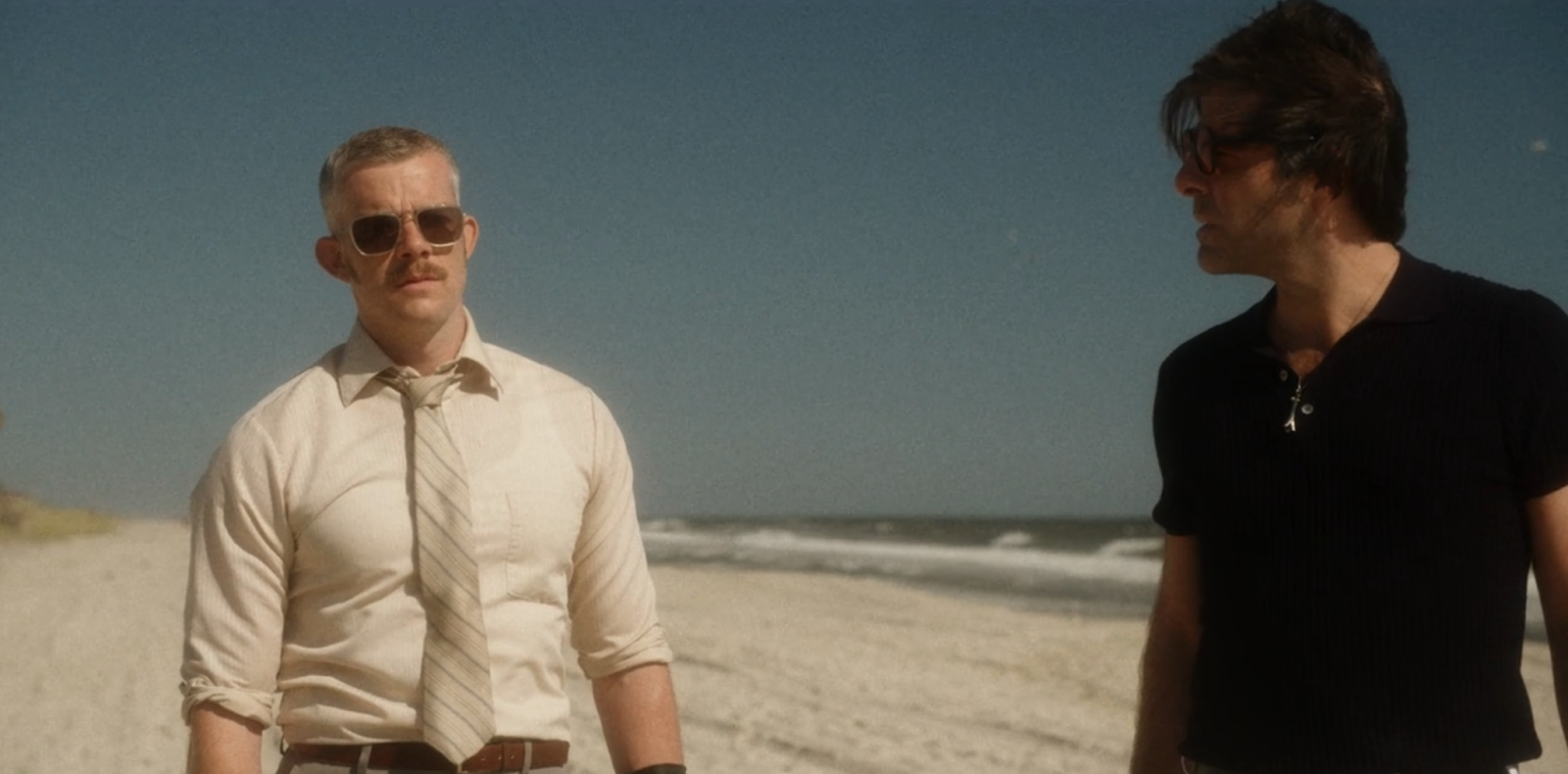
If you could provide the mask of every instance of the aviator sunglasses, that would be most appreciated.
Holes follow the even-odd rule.
[[[351,223],[349,233],[354,246],[363,256],[376,256],[391,252],[398,245],[402,232],[402,216],[395,214],[376,214],[358,218]],[[464,212],[458,206],[443,206],[416,211],[412,216],[423,238],[433,248],[447,247],[459,242],[463,234]]]

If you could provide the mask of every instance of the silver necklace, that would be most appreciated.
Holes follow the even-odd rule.
[[[1398,266],[1398,260],[1383,277],[1379,284],[1370,292],[1355,316],[1347,332],[1363,322],[1373,308],[1373,302],[1381,296]],[[1305,377],[1298,377],[1291,399],[1291,403],[1288,415],[1283,427],[1287,433],[1294,433],[1297,429],[1297,418],[1298,408],[1304,414],[1311,414],[1311,405],[1303,407],[1302,400]]]

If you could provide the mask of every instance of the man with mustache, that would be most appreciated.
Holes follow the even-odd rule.
[[[183,680],[192,772],[258,772],[261,729],[277,722],[286,744],[281,773],[564,771],[569,739],[562,640],[568,636],[591,686],[616,772],[683,774],[679,726],[668,664],[671,655],[658,620],[635,513],[631,472],[621,434],[595,394],[558,372],[481,340],[462,299],[479,226],[460,206],[458,169],[444,144],[417,130],[383,126],[353,136],[330,155],[320,173],[320,194],[329,232],[315,243],[316,260],[325,271],[349,286],[358,315],[347,341],[256,405],[232,430],[191,497],[193,536]]]
[[[1182,156],[1175,189],[1193,202],[1200,268],[1210,273],[1260,275],[1275,284],[1259,304],[1175,349],[1160,369],[1153,430],[1164,486],[1153,516],[1167,531],[1164,565],[1143,662],[1132,774],[1504,774],[1542,753],[1520,669],[1528,574],[1534,569],[1552,649],[1559,711],[1568,706],[1568,317],[1550,300],[1426,263],[1396,244],[1405,231],[1406,118],[1387,65],[1357,21],[1314,0],[1288,0],[1266,11],[1202,56],[1166,96],[1162,116],[1167,139]]]

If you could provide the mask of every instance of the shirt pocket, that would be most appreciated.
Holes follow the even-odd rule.
[[[538,490],[508,493],[506,497],[509,520],[509,535],[506,559],[506,583],[509,597],[566,608],[568,582],[572,568],[576,543],[580,530],[584,502],[572,493],[557,491]]]

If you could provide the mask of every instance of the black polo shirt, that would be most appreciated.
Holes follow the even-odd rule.
[[[1530,555],[1523,501],[1568,486],[1568,317],[1548,299],[1433,266],[1403,252],[1390,287],[1366,320],[1343,337],[1303,382],[1275,355],[1264,326],[1275,295],[1180,346],[1162,365],[1155,405],[1154,438],[1165,485],[1153,516],[1169,533],[1200,538],[1203,635],[1193,674],[1193,706],[1183,754],[1211,765],[1252,772],[1461,772],[1539,757],[1528,698],[1519,671]]]

